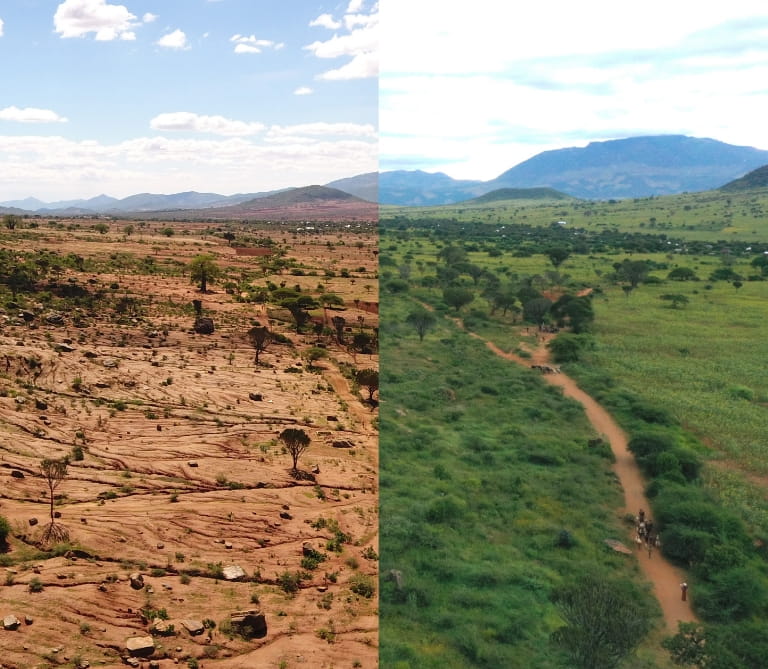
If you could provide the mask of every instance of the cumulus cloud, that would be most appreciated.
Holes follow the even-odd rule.
[[[187,41],[187,37],[185,33],[179,29],[177,29],[172,32],[165,35],[158,40],[157,43],[161,47],[173,49],[186,49],[190,48]]]
[[[172,112],[159,115],[150,120],[150,127],[156,130],[198,132],[235,137],[239,137],[257,134],[265,129],[265,125],[257,122],[246,122],[229,119],[221,116],[213,116],[201,115],[189,112]]]
[[[2,19],[0,17],[0,37],[4,36],[3,35],[3,26],[4,24]]]
[[[156,15],[148,12],[144,14],[142,19],[144,23],[152,23],[159,17]]]
[[[374,5],[373,9],[367,14],[359,13],[363,3],[353,0],[348,4],[348,13],[343,17],[343,21],[333,21],[334,29],[343,25],[348,32],[344,34],[336,34],[328,40],[319,40],[303,47],[317,57],[322,59],[351,58],[348,62],[337,68],[322,73],[317,78],[328,80],[349,80],[375,77],[378,73],[378,5]],[[324,25],[317,22],[324,17],[325,27],[329,27],[333,18],[328,15],[322,15],[310,25]]]
[[[281,49],[285,46],[284,43],[277,43],[271,40],[257,39],[255,35],[245,36],[237,34],[231,37],[230,41],[236,44],[234,51],[236,53],[261,53],[263,48],[271,48],[277,50]]]
[[[360,11],[364,4],[364,0],[350,0],[346,12],[348,14],[352,14]]]
[[[341,27],[342,23],[333,19],[332,14],[325,13],[320,15],[315,19],[309,23],[309,27],[323,27],[328,29],[335,30]]]
[[[55,32],[59,33],[62,38],[83,37],[94,32],[96,41],[110,41],[118,39],[131,40],[136,39],[133,30],[138,24],[134,15],[123,5],[107,4],[106,0],[66,0],[58,6],[54,16],[54,24]]]
[[[27,123],[39,123],[66,122],[69,120],[50,110],[35,108],[20,108],[13,106],[0,109],[0,120]]]
[[[309,95],[313,93],[313,89],[309,87],[304,86],[298,88],[294,91],[294,95]]]

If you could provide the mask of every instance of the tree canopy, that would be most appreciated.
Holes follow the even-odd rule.
[[[191,282],[199,284],[199,291],[205,293],[207,290],[207,286],[216,282],[223,274],[221,269],[214,261],[214,256],[207,254],[199,254],[191,260],[189,266]]]

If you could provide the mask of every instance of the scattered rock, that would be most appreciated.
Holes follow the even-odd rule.
[[[294,517],[289,513],[284,511],[279,514],[281,518],[289,520],[290,520]]]
[[[10,614],[3,618],[3,628],[6,630],[15,630],[19,627],[21,623],[15,615]]]
[[[197,462],[195,461],[190,461],[187,463],[189,467],[195,468],[199,466]]]
[[[154,640],[152,636],[144,636],[142,637],[131,637],[125,640],[125,649],[133,656],[137,656],[146,657],[152,654],[155,649]]]
[[[61,512],[59,511],[54,511],[54,518],[61,518]]]
[[[68,352],[72,352],[75,350],[72,346],[65,344],[59,344],[55,346],[54,350],[57,352],[67,353]]]
[[[28,519],[28,522],[30,526],[34,526],[38,524],[38,519],[33,517]]]
[[[129,575],[130,587],[136,590],[141,590],[145,586],[143,576],[139,573],[133,573]]]
[[[208,317],[198,317],[195,321],[193,327],[194,331],[199,334],[209,335],[214,333],[215,328],[214,323],[212,319]]]
[[[354,443],[348,440],[335,440],[331,443],[333,448],[354,448]]]
[[[137,668],[141,666],[141,664],[137,658],[133,657],[129,657],[124,659],[125,664],[131,667]]]
[[[36,398],[35,403],[36,410],[45,411],[48,409],[48,404],[44,401]]]
[[[27,615],[25,615],[24,618],[24,622],[26,626],[33,624],[34,620],[31,616]]]
[[[116,359],[112,358],[105,358],[102,362],[102,364],[105,368],[112,369],[116,368],[118,366],[118,362]]]
[[[160,550],[164,548],[164,543],[160,542],[158,542],[157,545],[157,549],[161,549]]]
[[[338,421],[338,417],[334,415],[328,415],[325,419],[329,422],[336,422]]]
[[[14,478],[19,479],[24,479],[25,477],[24,473],[18,470],[12,470],[10,475]]]
[[[224,544],[225,549],[230,550],[233,548],[233,544],[231,542],[227,541],[225,541]]]
[[[55,312],[50,312],[45,315],[44,319],[47,324],[57,326],[64,325],[65,321],[64,317],[62,314]]]
[[[181,625],[188,631],[190,635],[195,636],[199,635],[203,633],[205,628],[202,622],[197,620],[190,619],[181,620]]]
[[[254,401],[263,401],[263,395],[259,393],[249,393],[249,399],[253,400]]]
[[[163,636],[169,636],[175,634],[175,629],[173,624],[166,620],[157,618],[152,621],[151,631],[156,634]]]
[[[224,579],[228,581],[237,581],[245,579],[246,573],[243,568],[237,565],[231,565],[223,568]]]

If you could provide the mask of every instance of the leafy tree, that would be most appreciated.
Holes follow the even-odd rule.
[[[235,233],[234,233],[230,231],[227,231],[222,234],[223,238],[228,241],[228,245],[231,246],[236,237]]]
[[[175,234],[173,228],[167,227],[163,227],[160,232],[164,235],[164,236],[169,237],[173,236]]]
[[[189,266],[191,282],[199,284],[199,290],[203,293],[207,292],[207,286],[216,282],[222,275],[222,271],[214,261],[214,256],[207,254],[199,254],[191,260]]]
[[[457,313],[464,306],[473,301],[474,297],[473,291],[460,287],[448,287],[443,290],[443,301],[449,306],[453,307]]]
[[[303,429],[291,428],[286,428],[280,434],[278,438],[282,441],[292,458],[292,470],[297,472],[297,465],[299,457],[309,447],[311,440],[309,436]]]
[[[493,315],[497,309],[501,309],[504,316],[509,310],[515,307],[517,300],[516,288],[511,285],[491,287],[485,294],[491,305],[491,314]]]
[[[309,364],[310,368],[314,368],[314,363],[320,360],[328,357],[328,353],[325,348],[317,347],[311,347],[305,351],[304,356]]]
[[[679,306],[683,305],[683,306],[689,303],[689,299],[687,296],[680,294],[665,294],[660,296],[660,300],[670,301],[673,308],[677,309]]]
[[[629,282],[631,289],[635,289],[646,277],[650,268],[647,262],[638,260],[635,261],[625,260],[621,263],[614,264],[618,276],[622,279]]]
[[[344,338],[344,328],[346,324],[346,320],[341,316],[334,316],[332,319],[332,323],[336,332],[337,341],[339,344],[343,344]]]
[[[594,313],[592,305],[592,299],[588,296],[583,296],[579,297],[567,294],[560,297],[551,307],[551,314],[557,319],[560,327],[568,323],[574,333],[580,333],[588,331],[594,319]]]
[[[550,310],[552,303],[548,298],[540,297],[524,303],[523,308],[524,318],[529,321],[534,323],[540,327],[542,326]]]
[[[43,544],[63,542],[68,538],[68,532],[64,527],[55,523],[54,505],[55,491],[67,476],[67,470],[69,462],[69,458],[65,457],[60,459],[45,459],[41,461],[40,466],[41,474],[45,480],[49,490],[50,506],[50,521],[44,530],[42,537]]]
[[[320,301],[323,307],[324,317],[324,323],[328,323],[327,313],[327,309],[337,306],[344,306],[344,301],[342,297],[332,292],[322,294]]]
[[[698,278],[693,269],[686,267],[678,267],[669,272],[667,278],[671,280],[686,281],[691,280],[696,282]]]
[[[550,261],[555,268],[557,268],[571,255],[568,249],[561,247],[554,247],[549,249],[548,249],[546,253]]]
[[[7,214],[3,216],[2,222],[4,226],[9,230],[13,230],[19,225],[21,221],[21,217],[11,214]]]
[[[406,323],[407,323],[415,328],[420,340],[423,341],[425,334],[436,325],[437,319],[434,313],[422,307],[419,307],[409,313],[406,317]]]
[[[310,296],[306,295],[301,295],[294,291],[288,291],[289,297],[284,297],[277,303],[281,306],[285,308],[290,312],[296,323],[296,331],[299,332],[301,328],[310,319],[309,311],[318,307],[318,303]],[[275,296],[286,294],[279,291],[275,291]]]
[[[254,362],[257,366],[259,363],[259,357],[262,352],[265,351],[271,340],[271,334],[266,326],[253,326],[247,333],[248,339],[255,351],[255,358]]]
[[[552,634],[553,641],[564,649],[576,667],[587,669],[613,669],[644,639],[651,626],[651,615],[644,603],[642,595],[630,582],[611,581],[604,577],[586,574],[578,581],[555,592],[554,599],[566,624]]]
[[[94,225],[93,229],[101,234],[106,234],[109,230],[109,226],[105,223],[101,222]]]
[[[442,260],[448,265],[453,265],[465,261],[467,258],[467,253],[464,248],[455,246],[449,244],[443,247],[437,254],[438,259]]]
[[[366,387],[369,393],[368,401],[372,403],[374,402],[373,396],[379,387],[379,373],[376,369],[370,368],[366,368],[356,372],[355,379],[360,386]]]

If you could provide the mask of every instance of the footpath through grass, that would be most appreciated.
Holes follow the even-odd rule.
[[[541,669],[575,666],[550,640],[552,632],[564,624],[553,598],[557,589],[577,583],[587,575],[638,580],[631,558],[608,550],[602,540],[625,536],[615,510],[621,507],[621,494],[604,450],[587,445],[593,434],[580,406],[540,380],[533,372],[501,360],[443,317],[422,342],[404,319],[417,303],[407,296],[383,293],[381,303],[381,437],[380,441],[381,573],[381,666],[397,668],[535,667]],[[656,608],[648,592],[635,586],[632,593],[642,607]],[[655,666],[649,649],[631,666]]]

